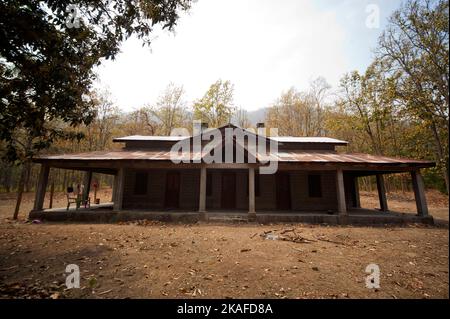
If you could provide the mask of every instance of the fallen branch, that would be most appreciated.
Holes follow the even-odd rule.
[[[346,246],[348,244],[341,242],[335,241],[328,239],[320,238],[316,238],[317,240],[331,243],[342,245]]]
[[[19,267],[16,265],[14,266],[13,266],[6,268],[0,269],[0,271],[6,271]]]
[[[284,234],[288,232],[294,232],[295,234],[295,230],[293,229],[287,229],[282,231],[281,230],[280,234]]]
[[[99,293],[97,294],[100,295],[106,294],[112,291],[112,289],[107,290]]]
[[[309,243],[316,242],[315,240],[309,239],[298,235],[295,237],[288,237],[280,236],[279,239],[285,241],[291,241],[295,243]]]

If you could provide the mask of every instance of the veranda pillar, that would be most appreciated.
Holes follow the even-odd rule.
[[[384,212],[388,211],[388,206],[387,202],[385,186],[384,179],[382,174],[376,174],[376,178],[377,186],[378,193],[380,206],[380,210]]]
[[[87,200],[89,196],[90,191],[90,187],[92,179],[92,171],[86,171],[84,177],[83,186],[84,184],[83,199],[83,200]]]
[[[42,210],[45,196],[46,189],[48,181],[49,174],[50,168],[48,165],[43,163],[41,166],[38,182],[35,195],[34,209],[32,210]]]
[[[200,170],[200,180],[199,201],[199,212],[201,216],[202,220],[206,218],[206,202],[207,174],[206,167],[202,166]]]
[[[411,172],[413,187],[415,198],[417,210],[418,215],[424,217],[428,216],[428,209],[425,195],[425,191],[423,179],[421,174],[419,170],[416,170]]]
[[[336,172],[336,181],[337,199],[338,213],[341,215],[347,215],[347,211],[346,204],[345,195],[344,182],[343,173],[342,169],[338,169]]]
[[[250,167],[248,173],[249,181],[248,179],[249,195],[249,207],[248,216],[250,220],[252,220],[256,219],[255,204],[255,169],[252,167]]]
[[[123,202],[124,184],[124,179],[125,175],[124,168],[119,168],[117,174],[114,179],[114,187],[117,189],[113,192],[114,194],[114,204],[113,208],[117,211],[122,210],[123,206]]]
[[[359,177],[355,176],[353,178],[354,197],[354,207],[359,208],[361,208],[360,200],[359,185],[358,178]]]

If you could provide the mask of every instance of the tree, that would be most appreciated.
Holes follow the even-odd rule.
[[[232,116],[235,112],[235,107],[233,103],[233,95],[234,87],[230,81],[223,81],[219,79],[219,80],[212,84],[208,90],[202,98],[195,102],[193,107],[194,111],[194,118],[208,123],[210,127],[219,127],[230,122]]]
[[[382,136],[391,110],[390,105],[391,101],[386,101],[387,94],[382,71],[381,73],[376,62],[369,67],[364,75],[361,75],[355,71],[350,74],[345,75],[341,80],[342,96],[338,103],[342,106],[343,110],[352,116],[357,121],[353,123],[355,131],[359,131],[366,138],[365,143],[369,142],[371,152],[379,155],[383,155],[386,141]]]
[[[427,1],[410,1],[406,3],[390,17],[388,25],[379,40],[374,61],[363,74],[353,72],[344,76],[341,81],[342,91],[336,106],[327,122],[327,126],[335,136],[349,141],[352,150],[388,155],[410,157],[425,159],[436,159],[438,169],[426,169],[424,178],[434,186],[442,189],[441,184],[448,191],[448,29],[448,1]],[[441,178],[437,178],[439,171]]]
[[[318,78],[310,83],[310,88],[305,92],[300,92],[296,89],[292,87],[287,91],[282,93],[280,97],[268,110],[266,114],[266,122],[269,127],[277,127],[280,135],[303,136],[322,136],[324,133],[325,125],[324,118],[326,117],[327,107],[324,100],[330,87],[323,78]]]
[[[155,107],[149,106],[145,107],[140,110],[145,118],[147,123],[153,123],[152,126],[157,128],[157,132],[162,135],[170,135],[173,129],[179,127],[184,127],[188,124],[187,121],[189,117],[186,106],[186,102],[184,99],[185,92],[183,86],[177,86],[171,82],[159,97]]]
[[[118,121],[120,113],[118,107],[114,105],[111,99],[109,91],[106,90],[101,92],[92,92],[91,95],[94,105],[94,117],[92,121],[85,129],[85,139],[88,144],[87,148],[89,151],[96,150],[104,150],[111,141],[114,129]]]
[[[315,106],[315,110],[316,118],[315,125],[316,125],[313,129],[318,135],[322,135],[326,132],[324,131],[326,115],[328,111],[328,105],[326,105],[326,101],[329,96],[329,92],[331,87],[324,77],[319,77],[310,82],[310,88],[307,93],[307,97],[310,101],[311,104]]]
[[[237,108],[234,116],[236,123],[239,127],[246,128],[250,128],[251,124],[249,119],[247,110],[244,109],[240,107],[238,108]]]
[[[66,1],[50,0],[43,1],[31,0],[18,0],[12,1],[0,2],[0,108],[0,141],[5,142],[5,157],[9,162],[22,163],[29,161],[37,152],[48,147],[58,138],[71,137],[57,125],[48,125],[50,121],[59,120],[72,126],[90,123],[94,117],[93,101],[88,97],[94,77],[93,68],[99,65],[103,59],[113,59],[119,51],[121,42],[134,34],[146,44],[150,44],[150,34],[156,24],[170,30],[174,27],[180,10],[187,10],[190,5],[190,0],[136,0],[114,1],[107,0],[89,1],[80,0],[69,6]]]
[[[449,188],[449,165],[448,146],[449,114],[449,0],[441,0],[437,1],[431,0],[414,0],[407,2],[389,18],[389,25],[380,38],[377,52],[378,58],[383,60],[389,66],[391,78],[396,80],[395,95],[401,106],[413,117],[422,121],[430,130],[435,147],[435,157],[445,182],[448,193]]]

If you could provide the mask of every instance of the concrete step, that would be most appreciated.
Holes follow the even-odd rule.
[[[222,215],[208,216],[208,221],[213,222],[231,222],[235,223],[244,222],[248,222],[248,220],[247,216],[237,215],[224,214]]]

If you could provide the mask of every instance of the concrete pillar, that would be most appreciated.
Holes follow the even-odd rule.
[[[112,188],[112,193],[111,202],[114,202],[116,197],[116,193],[118,180],[118,175],[116,172],[116,175],[114,175],[113,183]]]
[[[34,206],[33,210],[42,210],[45,197],[46,188],[47,186],[50,168],[49,166],[45,164],[41,164],[41,167],[37,186],[35,195],[35,199]]]
[[[360,199],[359,188],[358,177],[356,176],[353,177],[354,193],[354,197],[355,201],[354,203],[354,207],[359,208],[361,208]]]
[[[115,183],[114,187],[116,187],[116,191],[114,193],[115,197],[114,198],[114,204],[113,208],[116,212],[122,210],[123,204],[124,181],[125,175],[124,168],[119,168],[117,174],[115,178]]]
[[[346,203],[345,196],[344,182],[343,173],[342,169],[338,169],[336,172],[336,181],[337,199],[338,213],[341,215],[347,215]]]
[[[380,206],[380,210],[385,212],[388,211],[388,206],[387,202],[386,193],[383,175],[381,174],[376,174],[376,178],[377,186],[378,193]]]
[[[87,200],[88,196],[89,197],[91,181],[92,181],[92,171],[86,171],[84,175],[83,186],[84,184],[83,200]]]
[[[425,191],[423,179],[421,174],[419,170],[416,170],[411,172],[413,187],[418,215],[423,217],[428,216],[428,209],[425,195]]]
[[[200,184],[199,203],[199,212],[206,216],[206,202],[207,174],[206,167],[202,166],[200,170]]]
[[[250,219],[254,219],[256,217],[255,208],[255,169],[251,166],[248,171],[248,177],[249,201],[249,210],[248,214]]]

